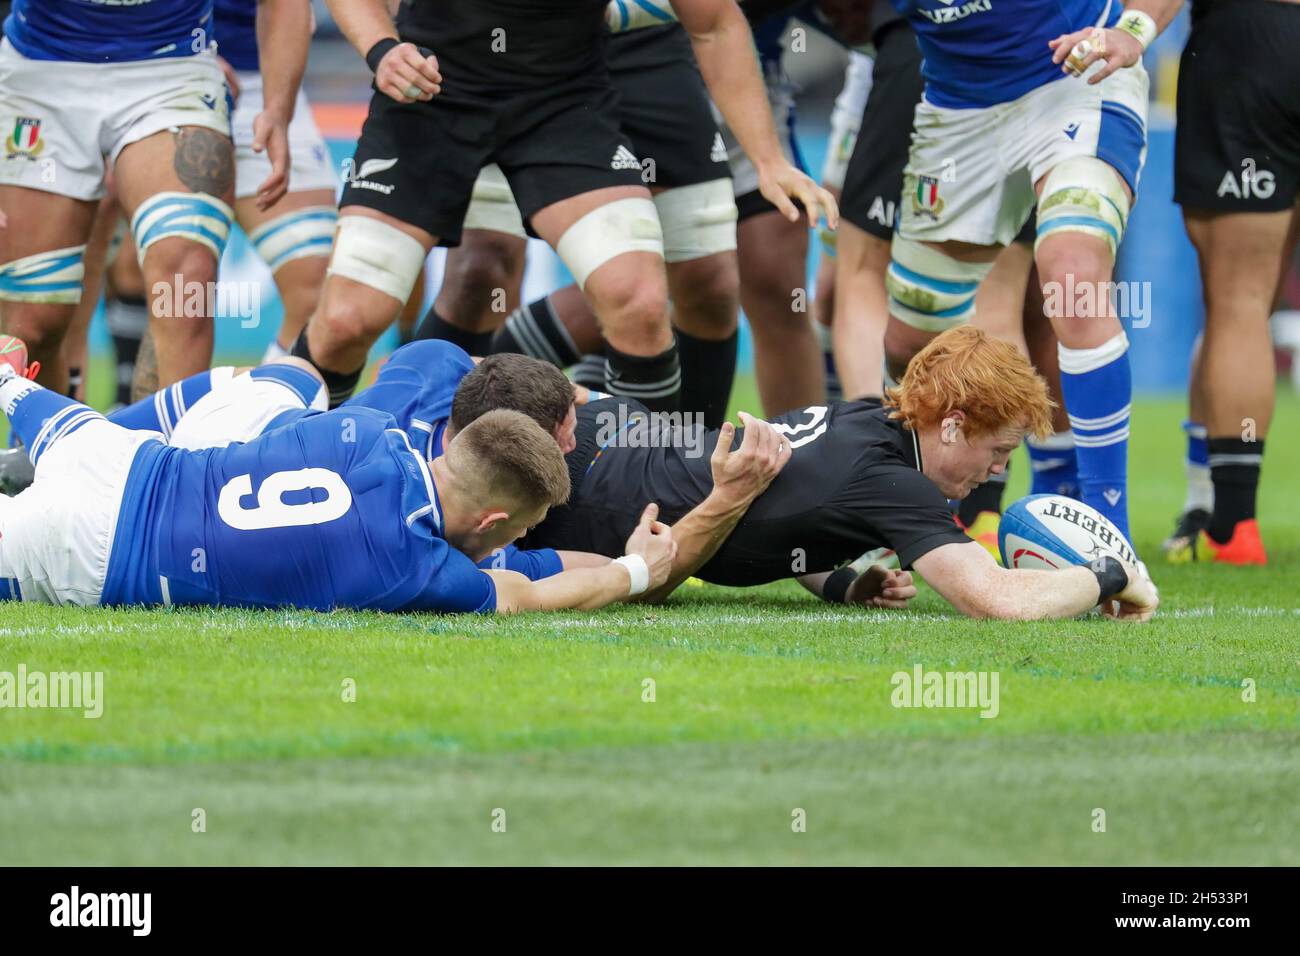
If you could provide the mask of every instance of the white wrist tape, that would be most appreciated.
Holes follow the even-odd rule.
[[[647,590],[650,582],[649,567],[642,556],[633,554],[617,558],[614,563],[619,563],[627,569],[631,579],[631,584],[629,596],[639,595]]]
[[[1158,34],[1158,30],[1155,20],[1148,14],[1139,10],[1126,10],[1116,24],[1116,28],[1133,36],[1137,39],[1145,51]]]

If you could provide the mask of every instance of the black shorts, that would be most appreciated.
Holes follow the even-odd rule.
[[[1216,211],[1271,212],[1286,210],[1294,204],[1300,184],[1300,55],[1300,6],[1268,0],[1239,0],[1213,6],[1193,19],[1192,29],[1181,59],[1177,93],[1177,122],[1175,146],[1175,201],[1186,207]]]
[[[613,36],[605,49],[612,82],[619,95],[617,120],[643,164],[645,184],[650,187],[676,188],[731,177],[726,150],[711,111],[709,97],[695,61],[688,36],[678,24],[644,28]]]
[[[873,84],[866,103],[860,131],[845,174],[840,210],[843,219],[871,234],[886,240],[892,237],[910,145],[915,109],[922,95],[921,56],[913,30],[905,21],[895,21],[876,36],[877,53],[873,69]]]
[[[376,91],[355,152],[352,170],[340,200],[340,206],[362,205],[434,234],[441,245],[457,246],[476,178],[484,165],[498,163],[507,179],[525,223],[542,208],[585,192],[610,186],[643,185],[641,163],[618,124],[618,96],[604,75],[534,92],[482,97],[466,93],[436,95],[432,101],[401,104]]]

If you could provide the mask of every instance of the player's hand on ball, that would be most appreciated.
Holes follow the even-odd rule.
[[[1158,591],[1145,569],[1125,564],[1129,579],[1127,587],[1110,601],[1102,603],[1101,608],[1103,614],[1116,620],[1135,622],[1144,622],[1151,619],[1159,605]]]
[[[725,495],[734,502],[748,505],[766,489],[790,459],[792,453],[789,442],[772,425],[741,411],[739,415],[745,430],[740,447],[732,451],[735,427],[730,421],[723,424],[710,460],[715,492]]]
[[[880,565],[873,565],[857,577],[850,586],[845,596],[845,603],[874,607],[896,609],[905,609],[909,600],[918,594],[910,572],[897,569],[888,569]]]
[[[1105,65],[1088,78],[1089,85],[1094,85],[1120,69],[1133,66],[1141,60],[1144,49],[1141,43],[1131,34],[1122,30],[1091,27],[1063,35],[1049,41],[1049,46],[1053,52],[1053,62],[1062,65],[1062,71],[1077,77],[1081,75],[1098,60],[1105,60]]]
[[[376,89],[401,103],[407,104],[419,101],[428,101],[441,90],[441,76],[436,56],[431,54],[426,55],[413,43],[399,43],[384,55],[375,74]]]
[[[793,200],[797,200],[806,210],[810,228],[816,228],[819,220],[824,216],[828,227],[833,230],[838,227],[839,215],[838,206],[833,195],[813,181],[810,177],[786,161],[782,161],[776,168],[759,170],[759,189],[763,196],[775,205],[782,215],[792,222],[798,222],[799,211]]]
[[[626,543],[624,553],[628,555],[637,554],[644,559],[650,572],[649,590],[655,590],[667,581],[677,554],[677,544],[672,538],[672,532],[669,526],[657,520],[658,504],[650,503],[645,507],[639,522]]]

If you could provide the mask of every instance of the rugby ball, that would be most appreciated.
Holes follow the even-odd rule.
[[[1103,556],[1113,556],[1129,564],[1137,564],[1136,556],[1130,543],[1114,524],[1094,509],[1078,500],[1057,494],[1039,494],[1022,498],[1005,511],[999,526],[998,539],[1004,567],[1023,569],[1060,569],[1075,565],[1085,565]]]

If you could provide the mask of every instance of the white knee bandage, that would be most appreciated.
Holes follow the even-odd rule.
[[[483,229],[526,238],[525,228],[510,186],[499,166],[492,164],[482,168],[474,184],[471,201],[463,225],[463,229]]]
[[[85,244],[41,253],[0,264],[0,299],[30,303],[75,304],[80,301],[84,274],[84,253],[86,248]]]
[[[966,323],[974,316],[976,292],[980,283],[992,268],[993,263],[976,263],[962,262],[913,240],[903,239],[896,232],[891,248],[892,260],[885,276],[891,314],[906,324],[923,331],[938,332]]]
[[[264,223],[249,234],[249,238],[259,255],[267,264],[273,273],[289,261],[312,256],[329,257],[338,216],[334,206],[314,206],[295,210]]]
[[[730,177],[687,186],[668,189],[656,195],[653,200],[662,226],[664,257],[667,263],[687,261],[736,250],[736,223],[738,215]]]
[[[1123,236],[1129,211],[1129,203],[1119,176],[1106,162],[1093,157],[1077,157],[1066,160],[1055,167],[1047,175],[1038,204],[1036,249],[1045,237],[1053,233],[1068,231],[1094,236],[1106,242],[1113,256]]]
[[[664,253],[663,236],[655,205],[649,198],[628,198],[610,202],[582,216],[560,237],[556,251],[581,288],[594,271],[609,260],[625,253],[640,251],[650,252],[662,257]]]
[[[371,217],[351,215],[339,218],[333,252],[326,274],[342,276],[380,291],[404,303],[408,299],[425,261],[426,253],[420,242],[393,226]]]
[[[230,233],[233,211],[226,203],[216,197],[203,193],[161,192],[146,199],[137,210],[131,221],[131,229],[136,245],[139,260],[142,264],[148,247],[165,238],[178,237],[193,241],[208,248],[219,261]]]

